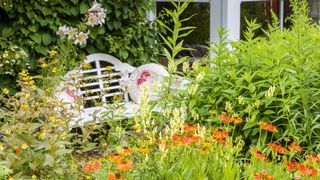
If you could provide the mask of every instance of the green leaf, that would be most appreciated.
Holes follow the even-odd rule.
[[[45,157],[45,161],[43,165],[44,166],[49,166],[53,167],[54,165],[54,157],[49,154],[46,154]]]
[[[3,28],[2,32],[2,36],[5,37],[6,37],[10,36],[14,34],[14,29],[11,27],[7,27]]]
[[[71,0],[72,3],[76,5],[78,2],[78,0]]]
[[[242,130],[245,130],[253,127],[257,125],[257,123],[255,122],[247,122],[243,128]]]
[[[42,43],[41,42],[41,35],[38,33],[34,33],[30,35],[30,38],[35,42],[38,44]]]
[[[46,33],[42,35],[42,41],[45,46],[49,45],[52,41],[51,35],[47,33]]]
[[[191,110],[195,105],[196,104],[196,100],[194,99],[192,99],[189,103],[189,110]]]
[[[89,9],[89,7],[87,3],[83,2],[80,4],[80,12],[81,14],[85,14]]]
[[[275,112],[269,109],[270,110],[266,110],[266,111],[262,113],[268,115],[272,114],[276,113]]]
[[[37,31],[37,27],[35,25],[32,25],[28,26],[28,29],[32,32],[36,32]]]

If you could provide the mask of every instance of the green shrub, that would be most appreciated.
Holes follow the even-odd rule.
[[[254,21],[248,23],[248,28],[244,35],[246,40],[237,42],[226,42],[226,32],[220,31],[221,44],[215,44],[211,50],[216,56],[212,59],[206,59],[201,67],[195,72],[194,76],[202,72],[204,77],[201,81],[194,80],[193,83],[198,83],[196,94],[188,96],[189,104],[189,110],[198,114],[200,118],[192,120],[211,125],[222,126],[223,122],[218,118],[222,113],[229,117],[237,116],[245,120],[244,124],[237,125],[233,131],[244,138],[248,144],[257,145],[261,134],[259,126],[260,122],[269,122],[277,125],[277,133],[268,133],[268,140],[283,140],[288,137],[292,141],[296,141],[308,147],[310,151],[319,151],[320,133],[319,105],[320,101],[319,60],[320,56],[319,51],[319,25],[311,24],[311,20],[308,16],[308,9],[306,1],[297,1],[292,1],[293,15],[288,19],[293,25],[289,29],[280,30],[276,17],[274,17],[274,23],[269,25],[269,29],[265,30],[265,37],[255,37],[255,33],[261,26]]]

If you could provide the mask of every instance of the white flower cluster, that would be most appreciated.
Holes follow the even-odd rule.
[[[15,66],[19,66],[24,67],[29,69],[31,68],[30,65],[27,60],[28,56],[28,54],[21,48],[15,45],[11,46],[9,46],[5,51],[1,52],[0,53],[0,74],[9,74],[13,75],[14,73],[14,68]]]
[[[88,38],[90,33],[89,31],[87,32],[78,31],[78,29],[64,25],[65,26],[60,26],[57,33],[60,37],[67,37],[68,40],[73,40],[75,45],[80,44],[78,45],[82,45],[86,44]],[[96,25],[101,25],[105,23],[105,21],[106,15],[105,10],[100,3],[97,3],[96,0],[93,4],[93,5],[88,11],[87,16],[87,20],[85,24],[88,26],[93,27]]]
[[[87,18],[87,22],[85,24],[91,27],[94,27],[96,25],[101,25],[105,23],[106,14],[104,9],[100,3],[94,2],[93,6],[88,10]]]
[[[75,28],[64,25],[65,26],[60,26],[58,30],[57,34],[62,37],[67,37],[68,40],[74,40],[74,44],[78,44],[81,45],[86,44],[86,42],[89,36],[89,30],[87,33],[81,32],[83,31],[77,32],[79,31]]]

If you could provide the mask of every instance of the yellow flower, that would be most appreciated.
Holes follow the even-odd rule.
[[[54,50],[50,50],[52,51],[49,51],[49,56],[52,57],[58,54],[58,52]]]
[[[7,180],[14,180],[14,178],[13,177],[9,177],[9,179]]]
[[[57,68],[56,67],[52,69],[52,73],[56,73],[57,72]]]
[[[26,109],[28,109],[29,105],[27,104],[23,104],[22,103],[21,108]]]
[[[3,151],[4,149],[4,148],[3,144],[0,144],[0,151]]]
[[[11,131],[10,130],[6,130],[5,132],[5,136],[6,134],[7,136],[11,134]]]
[[[107,66],[106,69],[107,71],[111,71],[112,70],[112,66]]]
[[[51,116],[49,116],[49,120],[52,122],[55,121],[55,117]]]
[[[43,131],[38,134],[38,138],[41,140],[45,139],[46,132],[44,131]]]
[[[29,146],[28,145],[24,143],[24,144],[21,145],[22,150],[23,149],[27,149]]]
[[[89,69],[90,68],[90,64],[86,63],[84,64],[83,65],[83,69]]]
[[[4,88],[2,91],[3,94],[6,95],[10,92],[9,91],[7,88]]]
[[[32,175],[32,179],[37,179],[37,176],[36,175]]]
[[[39,66],[44,69],[48,67],[48,64],[44,63],[43,63]]]

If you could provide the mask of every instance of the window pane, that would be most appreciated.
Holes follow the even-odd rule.
[[[310,17],[312,18],[315,23],[319,23],[320,17],[320,0],[309,0],[310,12]]]
[[[180,55],[186,55],[199,58],[204,56],[207,52],[206,46],[210,39],[210,4],[201,2],[195,2],[189,4],[188,8],[183,12],[181,19],[189,17],[195,14],[193,18],[188,21],[183,23],[183,26],[192,26],[197,27],[188,37],[184,38],[184,47],[191,47],[197,50],[191,52],[187,52]],[[169,2],[157,2],[157,16],[162,20],[169,24],[169,27],[173,27],[172,21],[164,12],[164,8],[172,10],[175,7]]]

